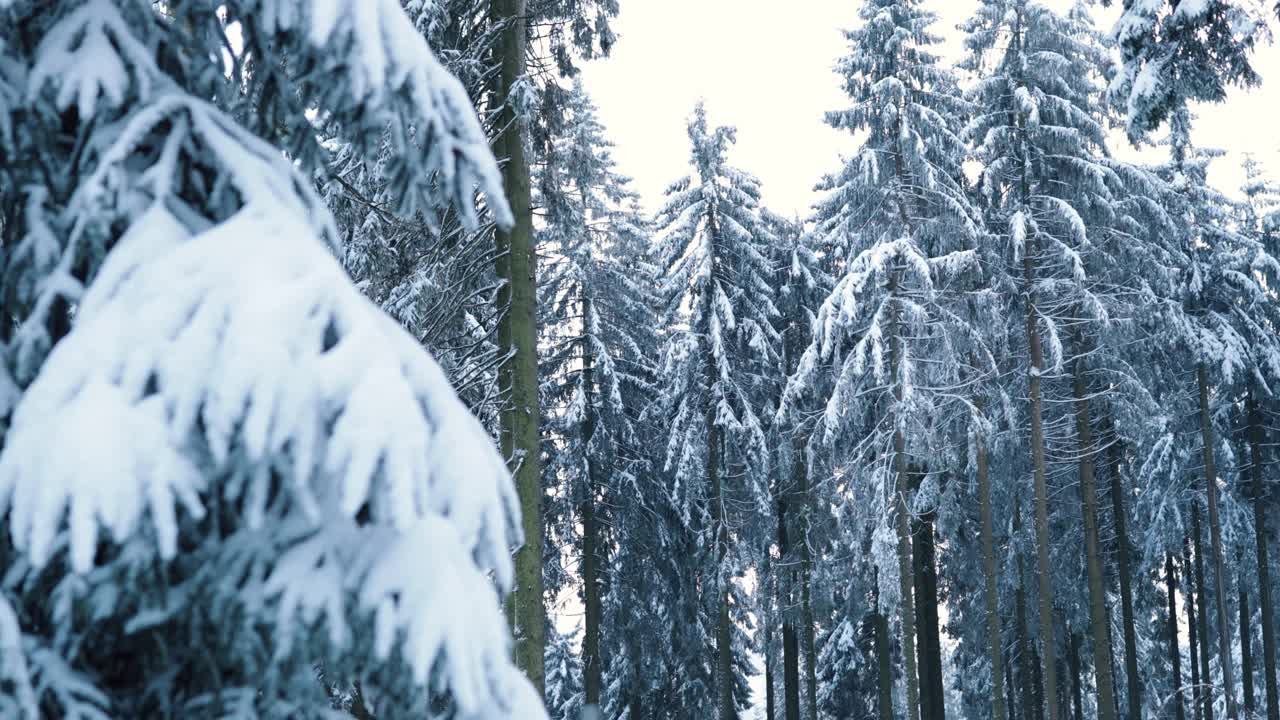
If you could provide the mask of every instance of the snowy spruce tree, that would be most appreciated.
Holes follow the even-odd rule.
[[[665,346],[658,372],[668,385],[655,410],[668,420],[666,469],[671,475],[671,492],[684,524],[696,531],[698,561],[687,581],[701,586],[700,613],[706,613],[707,651],[715,660],[703,708],[716,708],[720,720],[735,719],[747,700],[743,673],[747,662],[742,625],[746,607],[737,580],[744,570],[735,537],[753,527],[751,508],[767,508],[765,485],[768,457],[766,425],[759,406],[759,377],[777,361],[777,335],[771,323],[777,312],[771,298],[766,250],[773,240],[761,216],[759,183],[753,176],[728,164],[726,157],[736,134],[731,127],[710,128],[705,109],[699,103],[688,124],[693,173],[672,184],[657,220],[659,237],[654,255],[659,267]],[[746,515],[735,510],[745,496]]]
[[[4,407],[7,420],[0,466],[6,573],[0,619],[6,649],[4,715],[11,717],[317,717],[358,700],[356,711],[390,717],[433,710],[457,718],[538,717],[540,700],[511,664],[499,594],[513,582],[509,548],[521,538],[511,482],[487,433],[460,403],[442,371],[417,342],[356,291],[338,263],[336,225],[310,183],[327,158],[318,124],[372,158],[387,135],[398,142],[387,192],[402,213],[457,214],[463,226],[476,227],[476,187],[499,225],[511,223],[489,147],[461,84],[445,70],[397,3],[336,0],[6,2],[0,3],[0,230],[4,243]]]
[[[538,182],[545,221],[537,239],[545,256],[541,307],[546,316],[543,326],[542,395],[549,408],[545,431],[550,443],[543,484],[552,490],[546,515],[557,547],[569,546],[585,617],[581,659],[585,706],[601,705],[606,660],[602,652],[602,594],[614,582],[604,577],[610,554],[611,537],[630,519],[627,506],[638,497],[637,486],[650,468],[636,428],[642,402],[651,397],[656,303],[651,274],[644,263],[650,233],[626,178],[617,173],[605,131],[585,90],[576,81],[567,98],[564,131],[548,148]],[[548,561],[558,561],[564,553],[548,553]]]
[[[837,65],[853,106],[827,115],[834,128],[867,135],[857,153],[821,184],[826,194],[817,207],[818,243],[839,258],[834,289],[817,310],[813,337],[789,381],[780,412],[782,416],[804,409],[806,395],[821,399],[821,439],[847,461],[861,483],[876,487],[860,521],[883,529],[875,558],[884,606],[897,609],[897,628],[904,662],[905,706],[910,718],[942,718],[944,692],[936,613],[936,597],[918,598],[912,547],[915,487],[923,481],[935,484],[943,467],[929,459],[943,439],[934,433],[947,401],[931,389],[955,384],[981,350],[974,345],[977,337],[944,298],[978,278],[976,247],[981,216],[969,200],[960,168],[967,151],[958,134],[967,108],[954,78],[931,49],[937,41],[930,28],[935,16],[913,0],[870,0],[860,6],[861,27],[846,34],[851,50]]]
[[[827,532],[822,494],[816,486],[815,474],[822,471],[822,457],[812,446],[813,421],[809,415],[796,413],[770,426],[773,510],[776,515],[776,535],[765,534],[764,548],[776,547],[777,557],[772,570],[777,620],[781,620],[779,669],[773,674],[780,690],[784,718],[799,719],[803,684],[806,716],[811,717],[818,711],[818,664],[814,603],[815,575]],[[774,322],[781,343],[781,357],[768,385],[769,407],[776,411],[788,376],[794,372],[805,349],[812,340],[813,311],[830,290],[832,281],[815,246],[817,239],[800,224],[766,211],[764,216],[776,241],[768,250],[773,270],[772,281],[778,314]],[[762,640],[769,639],[776,627],[765,627]]]
[[[1250,58],[1258,42],[1267,32],[1262,4],[1246,0],[1123,0],[1123,10],[1112,31],[1115,43],[1119,46],[1123,64],[1122,72],[1116,75],[1111,88],[1116,100],[1125,109],[1130,139],[1140,139],[1171,119],[1174,112],[1187,101],[1223,102],[1230,85],[1249,87],[1258,85],[1261,79]],[[1280,3],[1275,3],[1275,12],[1280,16]],[[1103,0],[1104,5],[1111,5],[1114,0]]]

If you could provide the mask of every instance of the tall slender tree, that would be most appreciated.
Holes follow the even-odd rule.
[[[741,669],[745,660],[740,617],[746,609],[735,586],[742,569],[734,540],[744,520],[735,510],[735,497],[747,497],[750,519],[767,509],[768,450],[766,425],[759,413],[761,368],[776,367],[778,348],[767,249],[775,240],[760,213],[758,180],[728,163],[727,155],[736,134],[731,127],[710,128],[705,108],[699,103],[688,124],[693,173],[671,185],[657,222],[660,235],[654,255],[663,275],[661,288],[665,326],[670,329],[660,371],[670,384],[659,407],[668,420],[667,467],[672,474],[671,494],[677,498],[683,522],[699,528],[709,554],[696,581],[702,589],[704,610],[714,619],[715,694],[707,702],[722,720],[736,718],[746,699]]]

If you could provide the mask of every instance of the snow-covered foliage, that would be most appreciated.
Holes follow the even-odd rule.
[[[692,145],[691,164],[696,172],[671,184],[657,221],[660,235],[654,254],[662,275],[660,289],[668,335],[660,372],[667,379],[671,430],[667,466],[676,475],[674,494],[691,499],[701,495],[709,424],[726,434],[733,462],[761,462],[766,456],[764,419],[755,400],[751,370],[776,362],[777,336],[771,320],[777,315],[768,280],[772,273],[765,253],[773,238],[761,215],[759,182],[753,176],[728,164],[726,154],[734,141],[735,129],[728,127],[709,128],[705,108],[699,104],[688,125]]]
[[[699,103],[688,123],[693,173],[669,186],[657,220],[659,238],[653,253],[659,269],[659,294],[662,307],[663,347],[658,372],[666,387],[649,412],[664,425],[665,471],[671,507],[700,550],[697,562],[683,561],[701,580],[701,593],[685,600],[688,642],[716,654],[731,652],[734,705],[745,705],[746,605],[735,598],[741,591],[737,580],[744,570],[740,551],[731,538],[758,527],[769,506],[767,491],[768,472],[767,415],[761,411],[762,381],[776,364],[779,350],[767,252],[774,239],[761,211],[759,180],[727,163],[736,132],[730,127],[710,128],[704,107]],[[694,667],[683,672],[696,675],[700,689],[690,685],[694,677],[685,679],[684,707],[719,707],[711,666]],[[731,628],[717,627],[717,615],[731,614]]]
[[[1170,119],[1173,112],[1187,101],[1223,102],[1229,85],[1254,86],[1262,80],[1252,65],[1250,56],[1261,36],[1266,33],[1264,10],[1252,0],[1124,0],[1122,12],[1111,32],[1113,41],[1119,46],[1123,63],[1121,71],[1114,78],[1111,89],[1116,101],[1126,112],[1128,133],[1132,139],[1141,138]],[[1110,5],[1113,0],[1103,0],[1103,5]],[[1280,2],[1274,8],[1280,13]]]
[[[4,50],[2,173],[5,306],[14,323],[4,342],[8,420],[0,462],[0,502],[5,514],[4,634],[17,654],[4,664],[22,714],[60,717],[159,716],[315,717],[347,701],[315,672],[357,683],[366,710],[393,715],[432,703],[466,718],[536,717],[539,700],[510,663],[499,594],[511,583],[509,548],[519,541],[517,511],[505,467],[483,427],[467,412],[432,357],[355,289],[335,258],[336,225],[308,179],[324,155],[314,138],[321,124],[357,147],[388,132],[399,148],[391,174],[398,210],[453,211],[474,226],[477,187],[500,223],[508,218],[493,158],[468,97],[395,2],[285,1],[226,3],[89,0],[6,5],[0,43]]]

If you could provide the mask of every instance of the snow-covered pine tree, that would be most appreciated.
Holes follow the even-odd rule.
[[[1245,383],[1243,430],[1247,452],[1241,453],[1242,475],[1248,475],[1247,483],[1241,480],[1253,505],[1255,555],[1252,572],[1241,571],[1242,599],[1246,574],[1256,578],[1256,605],[1260,612],[1261,645],[1258,649],[1262,667],[1267,720],[1280,720],[1280,692],[1277,688],[1277,659],[1275,615],[1270,561],[1271,543],[1266,518],[1272,510],[1264,481],[1264,466],[1268,460],[1267,446],[1268,432],[1275,406],[1274,389],[1277,378],[1272,369],[1276,363],[1274,344],[1278,325],[1274,302],[1265,302],[1260,306],[1255,303],[1263,297],[1251,292],[1244,311],[1252,316],[1252,326],[1264,333],[1260,338],[1251,338],[1254,369]],[[1280,251],[1280,189],[1271,182],[1255,158],[1246,154],[1244,165],[1246,179],[1242,191],[1246,201],[1241,206],[1240,231],[1274,259]],[[1249,617],[1242,609],[1241,638],[1242,654],[1251,642]],[[1262,273],[1266,288],[1276,288],[1280,273],[1265,267],[1254,269]],[[1242,672],[1247,688],[1249,668],[1245,667]]]
[[[480,206],[479,225],[469,230],[456,211],[447,210],[435,218],[397,213],[391,177],[402,140],[390,133],[383,136],[375,158],[344,142],[337,132],[329,141],[334,147],[322,187],[343,239],[343,262],[363,292],[425,346],[443,367],[464,403],[490,428],[496,428],[499,403],[495,371],[498,361],[496,330],[493,218],[485,206]],[[474,105],[484,105],[496,31],[487,21],[488,7],[486,0],[450,0],[442,2],[405,1],[406,12],[450,72],[460,79]]]
[[[1092,409],[1094,361],[1113,308],[1108,304],[1117,287],[1106,274],[1132,226],[1123,212],[1132,170],[1107,159],[1104,124],[1098,112],[1099,74],[1106,59],[1090,23],[1088,9],[1078,3],[1062,16],[1036,1],[992,0],[983,3],[966,25],[969,69],[979,76],[970,96],[982,110],[967,130],[983,168],[980,183],[993,233],[1000,241],[991,263],[992,285],[1003,290],[1009,317],[1022,317],[1026,324],[1006,330],[1021,337],[1018,374],[1026,372],[1031,462],[1035,488],[1034,525],[1038,581],[1038,615],[1044,708],[1052,720],[1061,712],[1057,685],[1059,644],[1055,624],[1089,628],[1099,718],[1114,717],[1116,710],[1096,486],[1097,447]],[[1060,443],[1074,443],[1070,463],[1079,479],[1080,514],[1055,514],[1049,504],[1050,465]],[[1084,558],[1069,547],[1054,548],[1051,522],[1084,539]],[[1073,619],[1069,610],[1078,606],[1054,586],[1073,588],[1087,585],[1087,618]],[[1068,673],[1075,676],[1077,640],[1067,633]],[[1083,577],[1054,578],[1083,559]],[[1068,564],[1052,559],[1055,552],[1068,558]]]
[[[512,583],[509,547],[519,539],[519,516],[509,479],[487,433],[459,402],[438,365],[407,335],[356,291],[333,256],[338,240],[332,218],[310,186],[325,157],[316,122],[372,156],[387,132],[401,143],[387,175],[397,209],[436,214],[450,210],[474,227],[477,185],[498,222],[510,223],[495,162],[462,86],[445,71],[398,4],[389,0],[258,0],[153,4],[147,0],[0,3],[0,201],[4,254],[5,432],[0,464],[6,568],[0,619],[6,650],[3,714],[10,717],[204,716],[315,717],[350,699],[328,695],[313,668],[354,682],[365,711],[393,717],[434,707],[465,718],[538,717],[541,701],[510,663],[498,592]]]
[[[747,700],[743,670],[746,660],[741,634],[745,604],[733,601],[742,569],[734,537],[759,524],[747,523],[730,498],[747,496],[746,508],[767,508],[768,449],[766,426],[759,407],[761,371],[776,364],[778,340],[771,321],[777,314],[769,284],[771,270],[765,253],[773,238],[761,217],[759,183],[753,176],[728,164],[727,155],[736,133],[730,127],[709,128],[706,109],[699,103],[688,124],[693,173],[672,184],[657,219],[660,236],[654,253],[661,275],[660,290],[664,311],[665,346],[659,372],[668,386],[655,411],[667,419],[666,466],[672,477],[671,491],[684,523],[697,531],[701,567],[687,566],[699,574],[686,580],[702,587],[702,612],[710,613],[710,648],[716,659],[713,673],[715,692],[706,698],[703,708],[714,707],[720,720],[734,719]]]
[[[865,511],[864,521],[896,529],[896,565],[879,567],[881,581],[898,578],[896,591],[880,593],[886,607],[897,607],[905,670],[908,717],[932,720],[943,716],[944,692],[936,624],[927,622],[929,606],[919,618],[914,597],[915,572],[911,547],[914,485],[919,479],[942,470],[929,458],[941,439],[933,436],[933,421],[945,400],[932,389],[951,384],[966,370],[976,336],[942,298],[978,272],[975,249],[980,231],[980,214],[969,201],[961,169],[967,150],[958,135],[967,108],[955,80],[931,49],[937,40],[929,28],[935,16],[915,0],[868,0],[859,8],[860,28],[847,33],[850,51],[837,65],[853,107],[827,115],[833,127],[867,135],[859,151],[821,185],[828,195],[818,204],[819,245],[831,247],[843,259],[834,289],[818,310],[813,337],[784,393],[781,414],[792,412],[801,396],[816,395],[826,402],[820,423],[825,443],[840,443],[842,459],[868,458],[870,462],[846,468],[880,490]],[[863,422],[869,413],[877,419],[869,427]],[[917,624],[925,628],[924,638],[917,638]]]
[[[573,642],[573,634],[564,634],[557,631],[555,627],[549,625],[547,631],[548,642],[546,646],[545,664],[546,706],[550,720],[581,720],[584,705],[583,674],[582,658]]]
[[[544,221],[537,236],[546,267],[540,304],[545,315],[543,326],[542,397],[549,407],[545,427],[551,445],[543,485],[551,490],[551,538],[561,545],[572,545],[585,616],[582,663],[586,706],[600,706],[605,661],[602,655],[602,594],[608,586],[608,528],[616,528],[635,494],[637,481],[648,467],[636,432],[637,406],[627,398],[650,397],[655,325],[652,276],[643,263],[650,235],[627,178],[617,173],[605,131],[585,90],[576,80],[566,100],[564,132],[548,147],[537,183]]]
[[[805,655],[804,680],[807,717],[816,715],[818,708],[818,655],[812,603],[815,557],[818,552],[819,533],[813,531],[814,519],[822,520],[817,508],[825,506],[814,491],[811,437],[813,422],[797,413],[784,422],[774,422],[770,430],[773,450],[772,473],[774,478],[773,503],[777,527],[776,538],[768,538],[767,547],[776,539],[778,554],[774,582],[777,592],[778,616],[782,621],[780,683],[785,720],[800,720],[801,654]],[[815,239],[799,221],[790,221],[767,211],[763,214],[776,241],[767,249],[773,269],[772,281],[778,314],[774,323],[782,345],[779,367],[771,372],[768,385],[769,405],[776,410],[787,378],[795,371],[804,350],[812,340],[813,310],[829,292],[832,282],[814,248]]]
[[[1230,85],[1255,86],[1262,80],[1252,65],[1250,56],[1257,42],[1267,31],[1259,3],[1248,0],[1123,0],[1123,11],[1112,31],[1114,41],[1119,45],[1124,68],[1113,80],[1112,93],[1127,113],[1127,128],[1130,138],[1136,141],[1169,120],[1176,109],[1189,101],[1222,102]],[[1111,5],[1113,0],[1102,0],[1104,5]],[[1280,1],[1274,8],[1280,14]]]

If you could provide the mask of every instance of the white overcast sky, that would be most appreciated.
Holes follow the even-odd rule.
[[[730,160],[761,178],[766,203],[778,213],[805,215],[816,196],[811,189],[822,174],[837,168],[839,155],[853,151],[851,136],[835,131],[823,124],[823,112],[844,107],[847,103],[831,67],[846,48],[841,30],[855,25],[859,1],[847,0],[624,0],[615,27],[621,38],[609,58],[588,64],[583,76],[612,139],[621,171],[632,176],[648,208],[657,209],[665,185],[687,173],[688,149],[685,122],[698,98],[705,99],[712,122],[738,126],[738,142]],[[1195,142],[1229,151],[1229,156],[1215,162],[1210,178],[1220,188],[1234,193],[1241,181],[1240,152],[1253,151],[1280,182],[1280,47],[1267,46],[1258,51],[1256,66],[1265,80],[1261,89],[1233,92],[1225,105],[1199,107]],[[977,0],[935,0],[925,3],[942,15],[934,30],[947,40],[943,52],[952,62],[960,57],[962,33],[954,28],[976,8]],[[1116,11],[1098,10],[1099,29],[1109,30]],[[1120,134],[1111,150],[1122,157],[1134,157]],[[1047,0],[1052,6],[1067,7],[1070,0]]]

